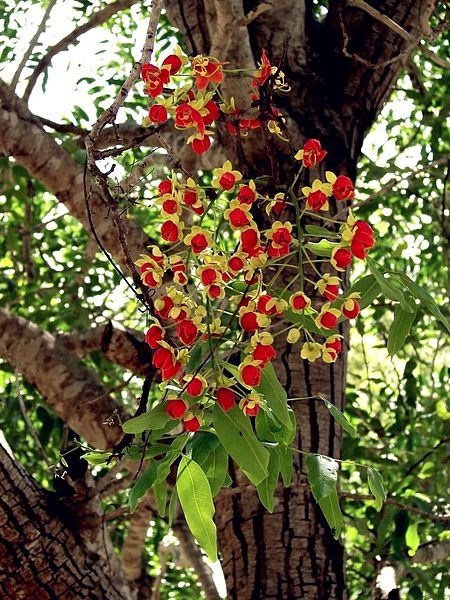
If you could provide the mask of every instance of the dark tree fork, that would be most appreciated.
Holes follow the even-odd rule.
[[[328,14],[319,21],[315,18],[310,0],[284,0],[261,2],[250,0],[166,0],[168,19],[182,32],[189,54],[212,54],[241,68],[254,68],[264,48],[276,65],[288,40],[284,71],[293,91],[277,98],[297,148],[308,138],[319,138],[331,157],[326,168],[354,178],[363,140],[391,91],[409,55],[428,32],[428,21],[435,5],[433,0],[379,0],[375,10],[362,0],[330,0]],[[237,490],[221,495],[216,501],[219,541],[230,599],[340,599],[346,597],[342,545],[333,538],[307,487],[304,463],[299,455],[292,487],[277,491],[274,514],[267,513],[239,471],[234,473]],[[0,592],[6,598],[134,598],[139,573],[128,568],[130,556],[123,557],[121,566],[110,554],[102,521],[94,517],[96,506],[89,504],[89,525],[75,533],[72,521],[11,457],[2,453],[0,476],[0,555],[9,559],[0,561]],[[3,310],[0,314],[0,353],[33,383],[51,406],[86,442],[101,448],[111,447],[120,438],[120,431],[99,426],[111,412],[113,402],[97,379],[74,354],[84,352],[75,337],[65,343],[67,378],[75,377],[79,387],[63,395],[38,373],[45,365],[42,348],[60,375],[61,341]],[[89,229],[84,203],[83,170],[45,131],[41,122],[7,86],[0,81],[0,152],[17,160],[38,179]],[[343,409],[346,369],[344,357],[333,365],[303,363],[290,346],[279,348],[278,375],[291,397],[322,394]],[[340,457],[341,432],[321,402],[294,402],[299,427],[296,442],[298,449]],[[234,167],[251,173],[256,165],[265,167],[283,182],[284,146],[280,142],[267,161],[264,145],[244,140],[242,149],[220,129],[214,156],[231,158]],[[124,255],[114,226],[100,189],[92,187],[89,193],[96,230],[105,248],[120,263]],[[140,345],[128,344],[122,356],[117,346],[108,358],[122,364],[130,363],[134,372],[145,373],[146,355],[132,349]],[[133,261],[146,244],[146,235],[135,225],[128,226],[127,246]],[[85,488],[63,501],[67,511],[82,514],[78,495],[92,496],[85,476]],[[33,332],[34,343],[17,352],[10,340],[20,332]],[[242,105],[242,83],[237,78],[229,83],[227,93]],[[133,531],[134,539],[143,539],[147,521],[141,519],[139,532]],[[189,170],[196,167],[191,156],[182,157]],[[116,2],[118,11],[130,6],[131,2]],[[85,414],[72,411],[83,400]],[[141,357],[144,364],[141,372],[137,365]],[[103,348],[99,334],[96,347]],[[210,589],[207,598],[216,597]]]

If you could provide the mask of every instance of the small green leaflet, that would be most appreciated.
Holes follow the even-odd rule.
[[[391,283],[391,281],[396,281],[392,278],[385,278],[381,272],[378,269],[375,262],[367,256],[366,260],[370,270],[377,281],[384,295],[390,299],[399,302],[403,309],[407,312],[414,312],[414,308],[410,305],[408,303],[402,291],[396,286]]]
[[[93,452],[88,452],[81,456],[91,465],[94,466],[98,466],[106,464],[111,454],[106,453],[91,451]]]
[[[293,470],[293,452],[291,448],[279,446],[279,447],[275,449],[278,453],[280,460],[280,471],[283,481],[285,487],[289,487],[291,485]]]
[[[122,428],[125,433],[139,434],[147,430],[153,430],[162,428],[169,420],[168,416],[165,412],[163,404],[159,404],[150,411],[136,417],[130,419],[124,423],[123,422]]]
[[[224,484],[228,469],[228,454],[223,446],[220,444],[210,452],[208,456],[202,465],[203,470],[204,470],[210,484],[212,494],[213,498],[217,495]]]
[[[331,257],[332,250],[337,247],[339,247],[339,243],[333,243],[323,238],[320,242],[316,243],[311,242],[304,244],[304,248],[308,249],[314,254],[318,256],[325,257]]]
[[[167,498],[167,483],[165,479],[155,481],[152,487],[153,489],[155,499],[156,507],[160,516],[165,517]]]
[[[403,346],[406,339],[410,331],[416,317],[416,310],[412,313],[404,311],[402,307],[398,305],[395,310],[394,315],[394,319],[390,328],[389,331],[387,346],[388,352],[390,356],[394,356]]]
[[[334,535],[335,539],[339,538],[342,529],[343,519],[336,488],[329,495],[321,499],[318,503]]]
[[[146,469],[143,474],[134,484],[130,490],[129,495],[130,514],[135,511],[139,501],[151,487],[155,481],[159,466],[159,462],[153,461]]]
[[[309,454],[306,459],[306,463],[308,474],[308,479],[314,497],[318,503],[323,498],[330,495],[332,491],[336,488],[337,476],[339,466],[336,460],[326,456],[317,454]]]
[[[268,405],[277,419],[288,429],[292,429],[292,423],[288,412],[287,395],[276,374],[273,365],[269,362],[261,372],[261,380],[260,384],[256,389],[257,392],[265,397]]]
[[[415,523],[409,525],[405,535],[405,542],[409,549],[408,552],[409,556],[414,556],[420,544],[420,538],[417,529],[419,524]]]
[[[333,404],[322,396],[319,396],[322,400],[330,413],[343,429],[353,437],[356,435],[356,431],[352,424],[348,421],[344,414]]]
[[[217,560],[217,535],[216,528],[213,518],[215,510],[210,487],[208,480],[203,470],[195,461],[183,456],[178,467],[176,487],[180,503],[189,527],[193,535],[208,557],[213,562]]]
[[[358,280],[344,295],[344,298],[355,292],[359,292],[361,294],[361,298],[358,300],[361,310],[365,308],[371,304],[378,296],[382,292],[379,284],[373,275],[367,275]]]
[[[334,459],[326,456],[315,454],[309,454],[306,459],[308,478],[314,498],[318,503],[336,539],[339,537],[342,527],[343,520],[337,493],[337,476],[339,465]]]
[[[412,280],[405,274],[401,273],[393,273],[392,278],[397,280],[408,288],[413,297],[417,299],[423,303],[431,314],[444,325],[450,333],[450,325],[431,295],[424,289]]]
[[[313,225],[306,225],[305,228],[306,233],[309,234],[316,236],[327,236],[331,234],[329,233],[333,233],[332,231],[324,227]]]
[[[251,425],[249,418],[236,406],[227,412],[223,411],[217,403],[213,408],[213,421],[216,432],[222,445],[233,459],[241,468],[252,483],[256,486],[267,477],[268,473],[269,454],[267,450],[257,439]]]
[[[376,504],[377,510],[381,510],[383,503],[386,499],[386,494],[384,489],[382,477],[380,473],[375,469],[368,467],[367,472],[368,484],[370,492],[374,495]]]
[[[274,508],[274,493],[277,486],[280,469],[280,460],[278,452],[277,453],[278,448],[269,448],[269,452],[270,456],[268,468],[268,475],[256,488],[261,502],[268,511],[272,513]]]

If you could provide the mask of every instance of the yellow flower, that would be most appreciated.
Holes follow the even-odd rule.
[[[314,342],[305,342],[302,347],[300,355],[302,359],[305,359],[311,362],[315,362],[322,354],[322,345],[318,343]]]

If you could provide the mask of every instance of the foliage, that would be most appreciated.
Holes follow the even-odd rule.
[[[418,51],[409,72],[400,81],[392,103],[388,104],[378,123],[392,141],[392,156],[381,167],[363,156],[357,188],[372,198],[358,208],[357,216],[377,227],[377,242],[371,253],[370,271],[357,270],[360,283],[350,289],[370,296],[369,306],[353,332],[346,417],[323,398],[332,415],[347,433],[343,456],[354,462],[343,462],[337,487],[336,462],[315,453],[308,456],[307,465],[313,493],[338,537],[341,525],[338,492],[359,495],[363,484],[375,499],[342,498],[352,598],[370,597],[366,579],[373,581],[381,564],[390,560],[407,565],[409,575],[403,584],[412,597],[441,598],[447,582],[437,565],[411,566],[410,557],[420,544],[448,538],[444,523],[432,517],[446,512],[444,467],[449,436],[448,373],[443,352],[447,335],[438,307],[408,283],[406,276],[428,291],[441,308],[445,301],[447,218],[445,187],[448,181],[448,129],[443,125],[448,110],[443,90],[448,89],[448,74],[426,61]],[[4,305],[52,332],[68,332],[113,318],[129,327],[142,329],[144,323],[137,304],[78,223],[63,211],[42,185],[12,160],[2,158],[0,294]],[[273,494],[279,477],[289,486],[292,458],[288,404],[269,365],[257,391],[272,404],[258,414],[253,427],[237,406],[227,413],[216,404],[212,410],[215,433],[208,427],[189,438],[184,434],[173,440],[166,458],[151,453],[152,443],[160,451],[158,434],[142,445],[133,458],[154,460],[133,486],[129,500],[132,511],[150,485],[158,490],[161,513],[165,512],[166,487],[163,483],[180,457],[177,492],[192,530],[210,557],[214,558],[211,498],[229,484],[226,469],[229,455],[244,469],[267,509],[273,510]],[[11,447],[24,465],[46,486],[53,486],[53,475],[32,449],[34,443],[18,404],[17,380],[30,418],[53,464],[63,467],[58,454],[66,452],[64,424],[45,407],[35,390],[5,363],[0,374],[3,401],[0,425]],[[110,24],[123,36],[117,55],[103,63],[104,86],[84,77],[90,95],[84,107],[67,107],[67,118],[87,128],[92,103],[98,116],[109,102],[110,87],[122,84],[122,63],[130,61],[134,46],[128,39],[134,23],[116,17]],[[159,391],[151,391],[152,411],[125,423],[124,431],[140,434],[152,428],[168,434],[168,416],[158,408]],[[156,191],[147,185],[138,204],[133,194],[125,200],[132,215],[155,238],[158,209],[149,201]],[[86,361],[98,371],[107,387],[113,389],[124,382],[124,373],[97,352]],[[312,240],[307,248],[319,258],[330,257],[330,247],[316,245],[325,232],[305,228]],[[115,395],[132,412],[140,384],[132,381]],[[157,565],[158,544],[166,530],[166,524],[154,523],[152,548],[148,548],[148,564]],[[130,174],[135,164],[147,155],[140,149],[119,157],[121,172]],[[147,112],[141,96],[134,94],[124,108],[129,119]],[[7,8],[3,36],[17,37],[13,7]],[[65,134],[54,134],[82,162],[82,153],[72,138]],[[406,119],[395,115],[395,100],[409,102],[410,116]],[[208,189],[214,175],[205,172],[198,182],[199,189]],[[125,529],[123,520],[117,524],[115,543],[121,546]],[[386,495],[404,505],[382,504],[386,497],[377,471],[382,473]],[[425,165],[424,171],[411,173],[411,151],[416,162]],[[198,590],[188,587],[176,597],[198,597]],[[153,174],[156,182],[169,174],[156,164]],[[168,32],[160,37],[162,56],[170,43]],[[13,50],[6,44],[0,61],[11,61]],[[308,330],[308,323],[291,314],[291,323]],[[377,191],[395,179],[398,183],[381,192]],[[110,502],[124,503],[123,493]],[[193,505],[185,500],[189,497],[199,498]],[[237,377],[231,366],[227,376]],[[424,80],[418,90],[416,77]]]

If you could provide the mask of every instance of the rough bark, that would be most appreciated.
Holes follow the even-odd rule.
[[[94,529],[86,530],[86,522],[80,522],[79,515],[74,511],[55,494],[41,489],[28,473],[0,446],[0,594],[2,598],[14,600],[37,600],[84,599],[133,600],[133,594],[123,579],[116,558],[106,544],[101,525]]]
[[[181,2],[168,0],[168,15],[185,35],[189,52],[207,54],[221,30],[220,19],[228,20],[228,55],[220,56],[220,60],[232,60],[234,67],[251,64],[247,49],[251,47],[254,63],[259,60],[264,48],[276,66],[282,56],[284,40],[290,35],[284,70],[293,92],[277,97],[276,104],[284,111],[295,148],[300,147],[305,139],[318,138],[329,152],[326,168],[354,177],[364,137],[394,85],[411,50],[411,44],[362,10],[350,7],[342,0],[330,1],[327,17],[319,22],[313,16],[311,3],[293,0],[272,3],[272,7],[244,27],[233,27],[228,15],[239,14],[239,7],[247,14],[259,5],[255,0],[240,1],[230,0]],[[259,503],[256,493],[239,471],[235,474],[236,491],[219,497],[216,503],[219,540],[229,597],[241,600],[274,598],[339,599],[346,597],[342,545],[334,540],[307,487],[304,462],[299,454],[291,487],[277,490],[274,513],[270,515]],[[346,365],[344,356],[335,365],[315,364],[301,361],[297,347],[280,347],[276,370],[290,397],[323,394],[342,410],[344,403]],[[294,402],[298,426],[297,448],[319,453],[340,457],[341,433],[322,404],[311,400]],[[245,161],[238,162],[239,153],[230,136],[220,131],[218,140],[226,145],[234,166],[252,174],[270,173],[276,185],[286,180],[284,155],[290,152],[286,145],[277,144],[272,150],[254,140],[244,145]],[[377,10],[386,14],[419,41],[434,3],[417,0],[397,1],[386,0],[377,3]],[[233,88],[237,106],[245,105],[245,85]],[[219,7],[215,19],[208,19],[212,6]],[[345,341],[348,347],[348,331],[342,331]]]

